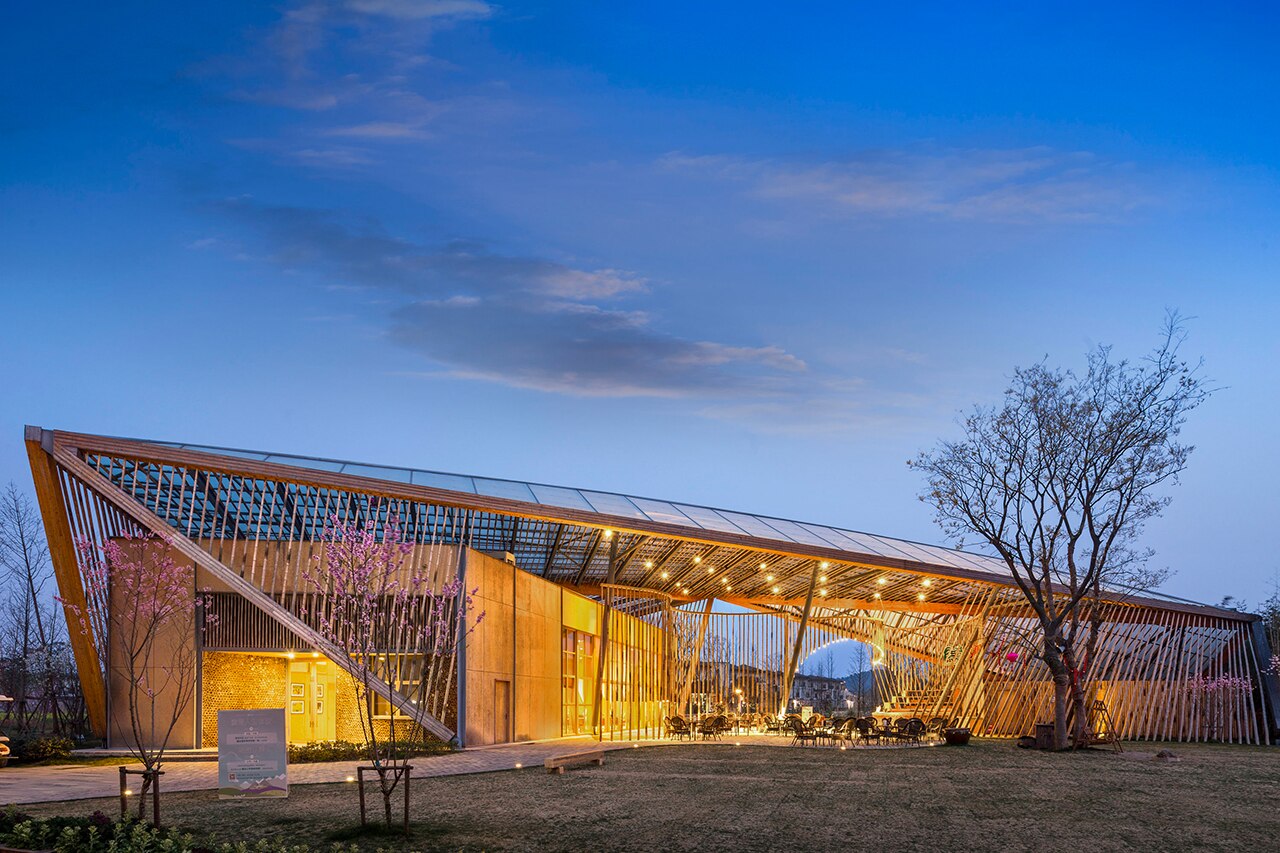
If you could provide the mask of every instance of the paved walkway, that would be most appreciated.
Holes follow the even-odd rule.
[[[0,805],[72,800],[118,796],[119,774],[116,766],[92,766],[60,765],[41,767],[11,767],[0,769]],[[469,749],[416,759],[413,777],[419,778],[541,767],[546,758],[598,745],[593,738],[583,737]],[[188,760],[165,764],[162,791],[183,791],[215,789],[218,781],[217,760]],[[290,785],[343,782],[353,778],[358,761],[294,765],[289,768]],[[755,735],[726,735],[723,740],[691,743],[713,745],[788,746],[789,736]],[[673,745],[677,743],[688,745],[691,741],[639,740],[604,742],[598,747],[609,750]],[[856,749],[899,748],[903,747],[860,747]]]

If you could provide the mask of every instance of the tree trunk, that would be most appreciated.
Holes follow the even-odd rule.
[[[1069,746],[1068,715],[1068,704],[1070,696],[1070,677],[1065,673],[1054,675],[1054,750],[1066,750]]]
[[[1046,636],[1043,651],[1043,658],[1052,673],[1054,688],[1054,750],[1067,750],[1069,742],[1068,721],[1068,705],[1070,700],[1071,684],[1070,669],[1057,640],[1055,636]]]

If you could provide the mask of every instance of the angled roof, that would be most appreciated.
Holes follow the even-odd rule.
[[[50,441],[72,449],[95,470],[193,538],[312,538],[327,520],[325,497],[341,489],[345,501],[363,502],[365,516],[388,511],[369,502],[370,494],[415,502],[420,535],[435,541],[445,521],[431,506],[473,511],[479,520],[469,544],[481,550],[511,551],[521,566],[563,584],[587,588],[606,581],[609,547],[602,547],[601,533],[619,531],[618,551],[626,555],[616,582],[658,590],[686,600],[715,597],[777,607],[791,605],[807,591],[816,561],[823,561],[823,592],[831,605],[897,601],[908,607],[927,592],[930,606],[966,600],[975,582],[1017,588],[1003,562],[990,556],[836,527],[686,503],[597,490],[377,464],[186,443],[43,431]],[[1249,616],[1149,592],[1115,591],[1110,598],[1245,619]],[[170,487],[181,479],[183,499],[160,499],[162,481]],[[262,498],[288,483],[282,502]],[[919,588],[921,574],[938,579],[927,591]]]
[[[658,523],[683,528],[695,536],[710,532],[729,533],[785,547],[801,545],[988,573],[1007,579],[1010,574],[1002,561],[987,555],[847,529],[693,504],[590,489],[404,467],[204,445],[149,441],[156,445],[329,472],[428,487],[469,495],[486,496],[535,504],[550,510],[565,509],[592,513],[612,519]]]

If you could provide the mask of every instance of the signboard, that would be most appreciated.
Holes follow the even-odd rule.
[[[284,708],[274,709],[224,710],[218,711],[219,798],[246,799],[288,797],[287,769],[287,743],[285,735],[286,716]]]
[[[801,707],[801,715],[802,721],[807,722],[812,715],[813,717],[813,706],[809,705],[806,705]]]

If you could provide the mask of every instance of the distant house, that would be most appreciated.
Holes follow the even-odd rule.
[[[792,709],[807,706],[825,714],[848,711],[854,698],[848,689],[844,679],[812,675],[797,674],[792,685],[791,698]]]

